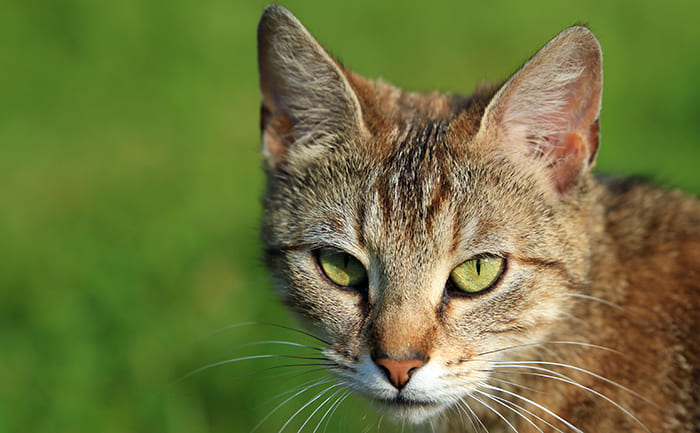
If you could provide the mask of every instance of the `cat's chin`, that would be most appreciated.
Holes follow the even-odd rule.
[[[398,421],[407,421],[416,424],[420,424],[438,415],[450,406],[439,402],[422,402],[400,399],[382,400],[374,398],[373,403],[381,412]]]

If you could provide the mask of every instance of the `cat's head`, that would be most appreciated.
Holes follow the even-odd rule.
[[[331,368],[349,387],[368,397],[397,417],[419,421],[463,400],[489,379],[490,363],[508,356],[514,346],[528,347],[546,339],[570,305],[568,294],[586,281],[589,259],[587,214],[593,204],[590,168],[598,148],[598,120],[602,87],[601,51],[595,36],[585,27],[568,28],[551,41],[503,85],[480,89],[470,97],[404,92],[388,84],[368,80],[346,69],[326,52],[294,16],[280,6],[267,7],[258,27],[259,63],[262,97],[263,151],[267,175],[263,229],[266,258],[286,303],[320,332],[329,343],[324,355],[336,365]]]

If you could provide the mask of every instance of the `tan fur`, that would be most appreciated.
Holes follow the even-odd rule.
[[[590,31],[580,26],[563,31],[502,86],[479,88],[472,97],[404,92],[389,84],[360,77],[334,61],[289,12],[276,5],[265,10],[259,29],[261,84],[263,96],[263,149],[268,177],[264,203],[263,233],[267,261],[284,301],[330,343],[323,353],[333,372],[392,416],[454,432],[473,431],[476,416],[493,432],[510,431],[509,423],[520,432],[553,431],[700,432],[700,348],[698,310],[700,306],[700,205],[697,200],[638,182],[595,178],[590,171],[598,150],[598,118],[602,88],[601,48]],[[504,256],[507,268],[494,287],[476,295],[465,296],[449,285],[449,272],[465,261],[484,254]],[[314,252],[322,248],[341,249],[361,261],[368,273],[368,286],[357,290],[335,286],[322,275]],[[398,365],[407,359],[418,366],[402,390],[392,385],[382,365]]]

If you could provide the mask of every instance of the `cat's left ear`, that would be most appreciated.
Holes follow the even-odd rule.
[[[563,31],[546,45],[504,84],[487,107],[482,118],[480,130],[481,139],[493,143],[508,156],[520,158],[543,170],[554,190],[562,196],[568,192],[579,174],[593,165],[599,147],[598,126],[602,94],[602,54],[599,42],[590,30],[582,26],[575,26]]]

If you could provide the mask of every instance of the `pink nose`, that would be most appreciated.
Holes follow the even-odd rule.
[[[424,364],[426,362],[421,359],[410,359],[401,361],[397,361],[387,358],[375,359],[375,363],[384,370],[392,384],[398,389],[402,389],[409,380],[413,372]]]

